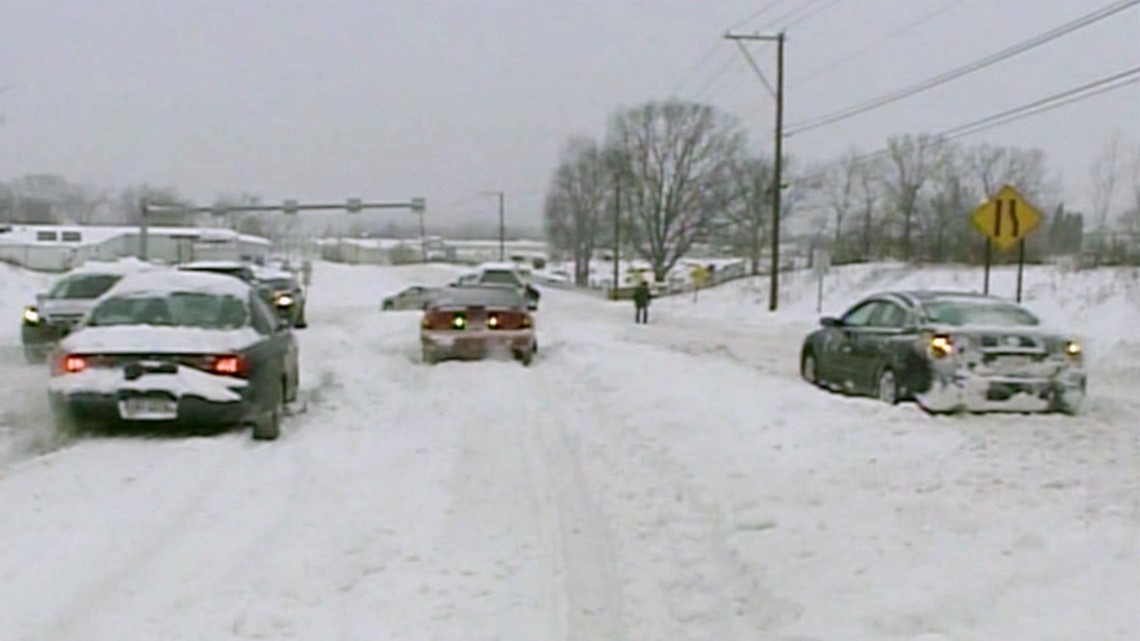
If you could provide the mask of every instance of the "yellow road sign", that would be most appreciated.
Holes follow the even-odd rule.
[[[983,234],[990,238],[997,247],[1002,250],[1008,249],[1037,229],[1041,223],[1042,217],[1041,213],[1021,196],[1013,186],[1005,185],[998,193],[975,210],[971,217],[974,226]]]
[[[709,275],[707,268],[703,266],[698,266],[691,269],[690,276],[697,286],[703,287],[707,283]]]

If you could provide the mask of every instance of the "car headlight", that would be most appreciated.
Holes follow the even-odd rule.
[[[275,304],[279,307],[288,307],[294,305],[294,299],[290,295],[285,294],[277,296],[275,300]]]
[[[1083,353],[1083,349],[1080,343],[1076,341],[1071,340],[1066,342],[1064,350],[1066,355],[1071,358],[1079,358]]]
[[[37,309],[33,307],[26,307],[23,313],[23,321],[29,324],[38,324],[41,322],[42,318]]]

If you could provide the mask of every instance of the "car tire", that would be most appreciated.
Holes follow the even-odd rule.
[[[430,365],[434,365],[439,360],[433,350],[432,350],[426,346],[422,348],[422,353],[421,358],[423,363]]]
[[[803,352],[801,359],[801,377],[807,382],[818,387],[823,385],[818,372],[818,361],[812,349],[808,349]]]
[[[1083,407],[1087,392],[1087,383],[1083,382],[1082,383],[1079,391],[1067,393],[1063,391],[1057,391],[1054,395],[1051,408],[1052,412],[1063,414],[1069,416],[1074,416],[1078,415]]]
[[[534,355],[534,349],[528,349],[523,351],[519,355],[519,359],[524,367],[528,367],[532,364]]]
[[[256,440],[272,441],[277,439],[280,435],[282,417],[284,413],[284,401],[286,394],[287,382],[283,379],[272,401],[271,407],[266,416],[254,423],[252,436]]]
[[[895,405],[899,403],[900,397],[898,380],[894,372],[891,368],[888,367],[881,370],[878,376],[875,389],[876,397],[880,400],[890,405]]]
[[[394,304],[390,301],[384,301],[382,304],[382,310],[385,311],[392,311],[394,308]]]

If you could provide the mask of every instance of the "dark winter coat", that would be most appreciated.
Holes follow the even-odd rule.
[[[633,297],[636,307],[647,307],[652,297],[648,284],[642,281],[635,289]]]

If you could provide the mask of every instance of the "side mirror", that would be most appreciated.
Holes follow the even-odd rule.
[[[538,302],[534,300],[528,301],[527,308],[530,311],[537,311],[538,309]]]
[[[838,328],[843,326],[843,322],[837,318],[828,316],[820,319],[820,325],[824,327],[834,328]]]

